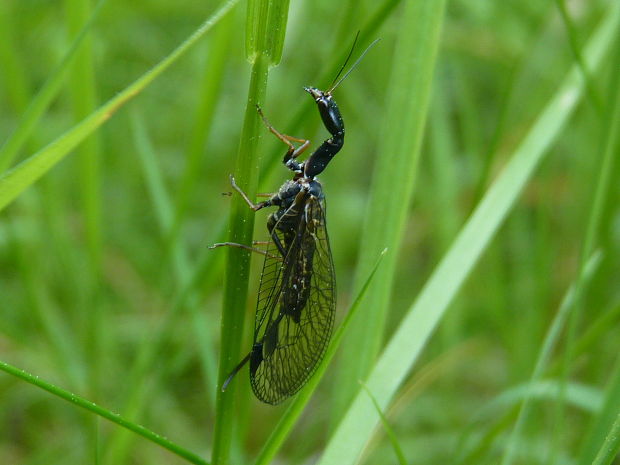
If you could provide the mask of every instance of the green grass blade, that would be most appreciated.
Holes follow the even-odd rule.
[[[131,125],[137,154],[139,157],[144,174],[147,187],[154,209],[160,231],[160,235],[164,236],[171,226],[173,221],[174,214],[171,199],[166,189],[162,171],[157,162],[156,152],[149,136],[143,120],[136,112],[131,112]]]
[[[180,307],[174,305],[154,330],[148,331],[142,339],[136,351],[137,355],[126,377],[126,384],[127,388],[121,412],[129,421],[137,421],[141,416],[148,403],[149,395],[148,387],[152,385],[145,380],[149,375],[149,380],[158,379],[158,370],[153,368],[153,364],[174,321]],[[173,216],[170,198],[166,190],[161,170],[157,163],[155,152],[143,122],[136,112],[131,111],[131,124],[136,150],[146,181],[147,189],[150,196],[162,239],[171,226]],[[134,437],[125,430],[116,430],[110,435],[105,450],[104,463],[114,464],[125,463]],[[183,255],[173,263],[186,265]],[[175,267],[174,271],[178,279],[179,269]]]
[[[620,137],[617,133],[620,129],[620,93],[618,86],[620,80],[617,74],[612,75],[609,97],[612,103],[601,110],[604,140],[599,170],[592,186],[592,206],[589,212],[584,238],[582,244],[578,273],[579,280],[583,279],[586,265],[585,260],[599,244],[603,214],[605,204],[613,205],[616,195],[613,190],[611,181],[615,155]],[[578,341],[577,337],[585,307],[585,296],[578,294],[569,319],[566,343],[561,366],[561,373],[565,383],[569,382]],[[555,424],[556,438],[563,436],[567,423],[567,414],[565,410],[563,398],[559,397],[555,412]],[[620,26],[616,32],[615,52],[612,56],[612,69],[617,69],[620,64],[620,51],[617,46],[620,42]],[[578,65],[583,73],[591,95],[595,92],[592,87],[589,77],[589,68],[578,59]]]
[[[9,204],[22,192],[36,181],[66,156],[81,142],[109,119],[115,112],[143,90],[156,78],[173,64],[185,53],[229,11],[239,0],[229,0],[208,19],[187,39],[168,56],[88,117],[38,152],[34,154],[14,168],[0,176],[0,211]]]
[[[566,400],[570,406],[589,414],[594,413],[600,410],[603,403],[603,397],[599,388],[574,382],[563,386],[561,381],[553,379],[525,383],[515,386],[503,392],[486,404],[473,418],[454,449],[459,452],[453,463],[461,465],[481,463],[484,456],[494,454],[495,444],[517,417],[519,408],[523,401],[527,399],[535,400],[543,407],[545,401],[548,406],[556,401],[561,392],[565,389]],[[479,428],[485,430],[481,435]]]
[[[620,74],[614,73],[612,78],[610,95],[612,102],[609,107],[606,119],[609,123],[606,130],[602,161],[595,185],[591,213],[587,226],[582,253],[582,262],[591,255],[598,244],[601,226],[604,215],[604,208],[606,204],[611,204],[615,201],[612,180],[614,163],[618,163],[617,156],[620,143]],[[616,39],[615,56],[612,62],[612,69],[620,69],[620,39]]]
[[[418,297],[405,316],[374,367],[366,383],[376,397],[382,410],[388,405],[401,383],[419,356],[423,347],[466,278],[514,205],[520,193],[573,111],[583,92],[583,83],[579,70],[573,67],[556,94],[544,109],[507,164],[464,226],[451,248],[434,271]],[[365,394],[359,393],[328,444],[320,461],[320,465],[353,463],[368,439],[378,420],[374,407]],[[596,31],[585,52],[585,59],[589,69],[596,69],[615,37],[615,32],[620,16],[620,4],[614,6]]]
[[[593,462],[597,454],[597,449],[613,426],[614,418],[616,414],[620,409],[620,358],[617,358],[615,365],[611,370],[605,394],[605,398],[602,406],[592,420],[590,427],[586,433],[581,445],[581,449],[576,463],[580,465],[589,465]]]
[[[224,393],[219,388],[240,358],[248,286],[250,258],[246,251],[231,247],[227,252],[227,262],[225,271],[224,294],[221,327],[221,339],[216,400],[216,417],[214,443],[212,459],[214,464],[229,464],[230,445],[232,441],[234,413],[234,396],[236,384],[232,383]],[[267,60],[258,55],[252,69],[251,80],[235,174],[236,181],[252,198],[256,191],[257,173],[250,168],[256,166],[257,146],[254,142],[258,137],[259,123],[255,105],[264,99],[268,70]],[[234,196],[231,202],[230,229],[229,242],[250,244],[252,240],[254,218],[253,213],[239,196]]]
[[[88,248],[92,276],[98,276],[101,264],[102,234],[102,216],[100,203],[101,191],[101,172],[100,168],[101,142],[96,132],[89,137],[85,139],[78,150],[78,171],[77,175],[80,182],[81,197],[85,229],[85,236]],[[90,37],[85,37],[83,45],[77,53],[74,62],[70,67],[71,72],[69,89],[72,99],[74,117],[77,122],[86,117],[97,108],[97,95],[94,62],[92,51],[92,41]],[[79,37],[80,29],[90,24],[88,17],[93,15],[90,11],[90,0],[65,0],[65,9],[67,13],[67,25],[70,35]],[[95,330],[91,330],[90,338],[93,342],[96,355],[99,345],[97,341],[99,333]],[[93,314],[92,324],[96,326],[101,317]],[[98,376],[94,375],[92,380],[96,383]]]
[[[620,451],[620,413],[618,413],[617,417],[603,443],[595,459],[592,463],[592,465],[608,465],[612,463]]]
[[[268,29],[272,29],[274,33],[269,34],[267,37],[268,41],[269,61],[270,66],[275,66],[279,64],[282,56],[286,28],[288,16],[289,0],[278,1],[270,0]]]
[[[36,126],[42,116],[52,101],[57,95],[63,83],[68,70],[92,29],[94,23],[106,1],[100,0],[94,9],[88,21],[74,39],[71,46],[57,67],[52,73],[36,96],[31,102],[20,120],[16,129],[0,148],[0,173],[4,172],[11,164]]]
[[[400,465],[406,465],[407,461],[404,455],[402,448],[398,439],[395,433],[391,427],[389,423],[387,418],[379,406],[375,398],[372,394],[363,383],[362,386],[372,402],[380,419],[382,425],[388,437],[396,455]]]
[[[208,465],[208,463],[198,456],[190,451],[186,450],[169,440],[157,434],[138,424],[133,423],[118,415],[94,403],[72,393],[58,387],[20,369],[1,361],[0,362],[0,370],[51,393],[56,396],[110,421],[119,425],[161,446],[191,463],[199,465]]]
[[[96,131],[82,143],[78,149],[78,163],[76,167],[76,175],[79,180],[83,225],[88,258],[87,262],[88,270],[86,282],[83,291],[87,302],[94,303],[84,325],[87,342],[86,350],[88,361],[88,379],[92,394],[100,392],[102,376],[102,360],[106,352],[105,321],[98,284],[101,273],[102,245],[101,177],[101,143],[99,135]],[[89,35],[76,55],[74,61],[70,66],[69,92],[72,98],[74,121],[78,122],[94,111],[97,106],[97,96],[92,41]],[[89,16],[94,17],[98,10],[91,12],[91,0],[65,0],[65,10],[67,14],[67,28],[71,38],[79,38],[80,30],[90,24]],[[90,437],[90,448],[97,452],[99,442],[98,431],[99,420],[94,417]],[[100,463],[100,454],[96,452],[95,460]]]
[[[0,4],[0,64],[2,71],[3,82],[5,83],[7,96],[13,109],[19,112],[23,111],[28,105],[28,99],[30,95],[28,81],[25,71],[20,59],[16,39],[17,36],[11,16],[14,5],[8,2],[4,2]]]
[[[269,66],[276,66],[280,61],[282,54],[288,15],[289,0],[248,0],[248,12],[246,24],[246,58],[253,63],[260,54],[268,60]]]
[[[237,31],[234,16],[230,15],[226,18],[214,29],[212,37],[209,42],[208,55],[204,68],[199,98],[193,125],[185,155],[185,165],[178,193],[175,197],[175,217],[169,233],[168,248],[172,248],[178,241],[190,197],[201,178],[204,159],[204,150],[210,135],[217,108],[217,103],[225,81],[225,73],[230,57],[229,45]]]
[[[255,197],[258,175],[255,168],[258,164],[258,147],[259,131],[263,129],[256,109],[257,105],[262,105],[265,99],[269,66],[273,57],[273,46],[284,39],[288,4],[288,0],[265,0],[251,0],[248,6],[246,29],[246,41],[248,57],[252,64],[250,82],[242,132],[234,172],[234,176],[239,187],[245,191],[250,199]],[[249,276],[250,255],[247,251],[229,246],[227,253],[221,326],[221,347],[220,351],[216,400],[216,414],[212,462],[217,465],[230,463],[230,450],[233,438],[233,425],[235,417],[234,402],[236,383],[231,383],[226,392],[222,392],[221,387],[232,369],[240,360]],[[231,204],[229,242],[251,244],[254,224],[254,212],[250,210],[240,195],[234,195]],[[273,8],[285,10],[278,24],[270,22],[270,12]]]
[[[334,406],[336,421],[342,414],[359,388],[358,379],[365,379],[379,351],[381,345],[400,245],[404,230],[407,213],[413,192],[431,89],[431,85],[442,26],[445,2],[407,2],[401,18],[400,27],[389,89],[386,117],[381,133],[385,135],[374,169],[369,205],[366,212],[361,242],[364,246],[359,256],[356,278],[358,287],[373,265],[376,258],[366,250],[381,250],[386,247],[391,250],[377,280],[379,284],[366,296],[365,311],[354,323],[346,343],[337,377]],[[411,70],[415,62],[415,71]]]
[[[539,352],[537,361],[531,376],[529,386],[535,386],[541,379],[557,344],[561,333],[565,325],[567,319],[577,300],[587,284],[592,278],[599,266],[601,261],[601,253],[596,253],[591,258],[586,265],[583,271],[583,277],[578,277],[568,291],[563,299],[559,309],[546,335],[541,348]],[[526,421],[532,409],[531,403],[534,393],[527,393],[520,408],[514,428],[506,446],[502,464],[509,464],[513,456],[516,452],[522,433]],[[562,396],[562,389],[558,392]]]
[[[122,411],[129,420],[140,418],[149,401],[149,393],[144,390],[146,378],[152,383],[154,379],[161,379],[158,367],[154,366],[167,337],[172,330],[183,318],[180,314],[187,311],[195,318],[200,318],[199,312],[203,311],[198,298],[197,286],[201,279],[208,283],[215,282],[214,276],[221,270],[221,266],[214,266],[219,257],[212,251],[205,249],[194,267],[190,266],[186,251],[180,241],[173,249],[173,271],[180,288],[170,308],[157,325],[140,343],[135,361],[126,378],[128,388]],[[163,173],[157,162],[154,149],[142,119],[133,111],[131,119],[137,153],[141,162],[163,240],[168,232],[173,221],[172,201],[164,185]],[[133,438],[124,431],[118,431],[110,438],[106,453],[106,463],[123,463],[130,451]],[[202,349],[201,353],[208,379],[214,380],[215,355],[204,348],[214,346],[208,335],[203,332],[198,337]],[[211,404],[215,395],[210,392]],[[204,277],[206,269],[208,277]]]
[[[556,6],[559,11],[566,30],[571,51],[573,55],[585,82],[585,87],[587,95],[589,99],[595,108],[599,117],[603,115],[603,104],[595,86],[592,74],[584,61],[582,51],[577,38],[577,31],[575,25],[570,16],[565,0],[555,0]]]
[[[489,418],[498,416],[498,411],[534,399],[538,401],[543,400],[547,400],[551,402],[557,398],[562,388],[561,384],[558,380],[550,379],[539,379],[535,381],[533,377],[529,382],[517,385],[503,392],[485,405],[483,409],[475,417],[480,418],[485,417]],[[567,397],[573,407],[577,408],[589,413],[595,412],[600,409],[603,403],[603,398],[602,393],[599,389],[577,383],[572,383],[568,385],[567,393]]]

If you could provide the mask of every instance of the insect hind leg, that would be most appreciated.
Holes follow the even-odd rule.
[[[276,255],[271,254],[264,250],[253,247],[243,244],[231,242],[224,242],[220,243],[215,243],[208,247],[209,249],[213,249],[221,247],[230,247],[241,248],[245,250],[263,255],[270,258],[276,259],[281,261],[283,259]]]

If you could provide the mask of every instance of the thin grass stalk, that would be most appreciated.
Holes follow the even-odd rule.
[[[101,192],[100,168],[101,142],[96,133],[85,139],[78,150],[78,177],[80,184],[86,241],[90,260],[91,274],[96,280],[101,263],[101,251],[102,215],[100,202]],[[71,67],[70,85],[69,89],[72,97],[75,120],[79,121],[94,111],[97,107],[96,84],[94,69],[94,59],[92,53],[92,40],[87,36]],[[67,24],[69,32],[72,38],[76,38],[81,29],[88,23],[88,19],[91,15],[90,0],[65,0],[65,9],[67,13]]]
[[[82,302],[81,308],[89,308],[89,312],[83,312],[79,326],[85,329],[88,355],[89,391],[94,398],[98,398],[98,391],[102,381],[101,369],[103,355],[106,351],[104,345],[105,320],[102,314],[101,296],[97,285],[101,269],[102,243],[101,181],[100,167],[101,145],[99,135],[95,132],[80,145],[78,153],[77,177],[79,181],[85,239],[88,256],[87,264],[89,272],[85,274],[87,286],[81,294],[86,297]],[[72,97],[75,122],[79,121],[96,109],[97,103],[91,36],[84,38],[84,44],[76,54],[75,61],[71,66],[70,85],[69,91]],[[91,15],[90,0],[65,0],[65,9],[67,13],[67,24],[70,36],[75,40],[79,35],[81,29],[88,24],[88,20]],[[99,420],[94,417],[92,427],[89,431],[90,449],[97,452],[98,439],[97,434]],[[95,460],[99,461],[99,456],[95,455]]]
[[[561,18],[567,33],[569,45],[576,62],[583,76],[587,95],[589,100],[593,106],[599,118],[603,117],[604,109],[603,102],[597,89],[591,72],[588,68],[584,60],[581,48],[578,41],[578,32],[572,19],[568,11],[565,0],[555,0],[556,7],[560,13]]]
[[[620,409],[620,358],[617,358],[615,365],[611,371],[605,393],[605,397],[601,407],[597,411],[593,418],[590,426],[583,440],[576,463],[579,465],[590,465],[595,461],[597,456],[604,452],[606,448],[605,443],[610,433],[613,432],[615,419]]]
[[[250,254],[243,250],[231,247],[227,250],[221,330],[222,336],[218,380],[218,391],[216,395],[216,417],[214,443],[212,460],[214,464],[228,464],[234,415],[233,405],[236,383],[232,383],[225,393],[220,389],[234,365],[240,359],[250,266]],[[266,57],[259,55],[253,66],[243,128],[235,172],[237,182],[251,198],[255,196],[258,179],[256,171],[251,168],[257,165],[256,160],[258,156],[256,141],[259,137],[259,123],[256,105],[264,100],[266,90],[268,66]],[[241,244],[251,244],[254,227],[254,215],[240,196],[235,196],[231,202],[230,229],[229,241]]]
[[[620,411],[617,416],[596,457],[592,463],[592,465],[610,465],[617,457],[620,450]]]
[[[227,260],[225,268],[224,294],[221,327],[221,342],[216,401],[216,417],[212,463],[217,464],[228,464],[233,431],[234,411],[234,398],[236,383],[232,383],[226,392],[222,392],[219,388],[224,382],[228,374],[241,357],[241,348],[247,300],[247,292],[249,277],[250,254],[243,250],[231,247],[227,251]],[[256,171],[251,168],[257,165],[256,160],[258,156],[256,140],[258,139],[259,122],[255,104],[264,101],[268,71],[267,57],[258,56],[252,68],[250,87],[239,151],[234,175],[237,182],[251,198],[255,196],[258,179]],[[229,242],[251,244],[254,224],[254,215],[239,195],[232,198],[229,231]]]
[[[428,159],[432,193],[427,197],[436,201],[436,210],[443,212],[434,219],[437,233],[437,251],[439,255],[445,253],[458,231],[459,226],[462,222],[462,218],[457,206],[459,195],[463,190],[463,186],[459,186],[457,169],[456,148],[456,142],[453,137],[454,132],[449,114],[447,100],[441,92],[434,92],[429,116],[430,120],[429,131],[430,147]],[[461,328],[460,307],[453,309],[452,317],[442,327],[442,341],[443,347],[448,348],[460,340]],[[438,79],[442,82],[446,79]]]
[[[404,5],[390,83],[387,106],[381,133],[385,135],[375,164],[368,208],[366,212],[361,243],[365,245],[360,252],[356,274],[356,289],[360,287],[376,259],[376,255],[368,252],[390,248],[377,280],[378,284],[368,294],[364,303],[365,313],[357,317],[346,341],[336,381],[337,389],[334,394],[334,420],[340,418],[359,387],[358,380],[365,379],[379,351],[383,336],[383,331],[388,313],[392,285],[407,212],[413,193],[431,89],[431,85],[442,24],[445,1],[409,2]]]
[[[6,87],[6,93],[10,103],[19,113],[27,108],[30,95],[29,84],[29,80],[25,71],[22,65],[15,39],[17,37],[12,19],[13,14],[12,10],[14,7],[12,2],[2,2],[0,5],[0,65],[2,70],[3,82]],[[0,168],[0,173],[4,170]]]
[[[257,109],[265,100],[269,67],[278,64],[281,57],[288,13],[288,0],[249,0],[246,24],[246,56],[252,64],[247,102],[237,158],[233,175],[241,189],[251,198],[255,197],[258,180],[257,165],[259,132],[262,128]],[[232,383],[226,392],[221,391],[221,387],[232,369],[240,359],[247,300],[250,260],[250,253],[240,248],[230,247],[227,252],[224,286],[223,308],[221,322],[221,345],[219,361],[214,438],[212,456],[213,465],[224,465],[230,463],[230,450],[233,439],[233,427],[235,415],[235,397],[236,383]],[[254,225],[254,213],[239,195],[234,195],[231,204],[229,242],[251,245]]]
[[[383,412],[379,406],[376,400],[372,394],[365,385],[362,384],[362,386],[373,403],[379,416],[381,423],[386,434],[391,444],[400,465],[407,465],[407,461],[404,454],[402,447],[398,438],[396,434],[390,425],[387,416]]]

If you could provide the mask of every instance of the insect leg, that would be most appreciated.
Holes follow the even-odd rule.
[[[251,201],[247,195],[236,183],[234,177],[230,174],[230,181],[233,188],[241,195],[244,200],[252,210],[257,211],[261,209],[272,205],[271,198],[265,201],[257,203],[256,204]]]
[[[239,243],[229,242],[225,242],[221,243],[216,243],[208,247],[209,249],[213,249],[226,246],[240,248],[253,252],[261,254],[271,258],[276,258],[274,259],[282,260],[281,258],[268,253],[266,251]]]
[[[295,170],[301,169],[300,164],[293,161],[306,150],[310,143],[309,140],[298,138],[281,133],[273,127],[264,115],[261,108],[257,104],[257,110],[268,130],[280,140],[286,144],[289,148],[283,159],[283,163],[290,169]],[[298,147],[295,147],[292,142],[297,142],[302,144]]]
[[[256,197],[270,198],[274,196],[276,194],[272,193],[256,193]],[[224,196],[231,197],[233,193],[231,192],[222,192],[221,195]]]

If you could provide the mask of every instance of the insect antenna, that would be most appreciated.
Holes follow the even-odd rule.
[[[332,82],[329,89],[332,90],[335,88],[335,84],[342,72],[345,68],[349,60],[350,59],[355,48],[355,46],[359,37],[360,31],[358,30],[355,37],[351,48],[343,64]]]
[[[360,31],[357,32],[357,33],[350,51],[346,59],[328,90],[324,93],[330,94],[334,89],[338,87],[343,80],[346,79],[353,69],[357,68],[356,67],[363,58],[368,51],[381,39],[379,38],[375,39],[362,53],[359,57],[355,62],[344,75],[343,77],[338,80],[339,76],[345,68],[347,64],[353,53],[356,44],[359,37]]]

